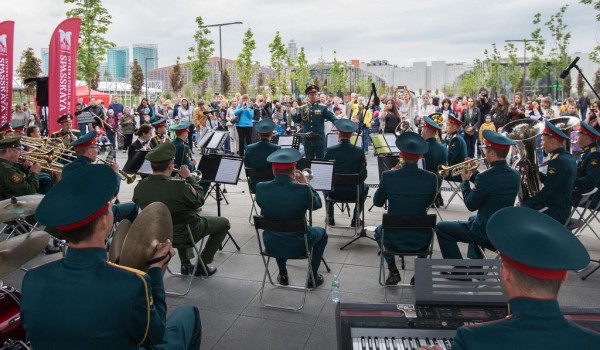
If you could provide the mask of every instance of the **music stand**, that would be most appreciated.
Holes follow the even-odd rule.
[[[334,145],[339,143],[339,134],[336,132],[331,132],[326,135],[326,147],[329,147],[330,145]],[[362,139],[357,137],[359,136],[358,135],[354,133],[351,137],[349,142],[357,147],[362,148]]]
[[[383,136],[387,143],[389,148],[392,153],[398,154],[400,151],[397,147],[395,143],[397,136],[393,133],[384,133]]]
[[[243,158],[235,156],[228,156],[212,154],[202,156],[198,165],[198,170],[202,172],[202,180],[213,182],[206,196],[213,190],[216,192],[215,198],[217,202],[217,215],[221,217],[221,197],[223,194],[219,184],[230,184],[235,185],[237,184],[243,163]],[[236,247],[238,251],[240,251],[240,247],[229,232],[228,237],[226,241],[220,246],[221,251],[228,241],[231,240]]]
[[[282,148],[292,148],[294,144],[294,139],[296,138],[292,135],[279,135],[277,139],[277,144]]]
[[[132,157],[128,159],[123,168],[123,171],[130,174],[137,174],[141,176],[147,176],[152,175],[152,170],[150,164],[151,163],[144,158],[150,152],[143,150],[136,150]]]

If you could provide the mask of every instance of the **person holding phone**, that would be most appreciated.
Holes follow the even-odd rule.
[[[245,149],[248,145],[252,143],[252,134],[253,126],[254,110],[251,105],[248,95],[243,95],[241,98],[241,103],[237,107],[234,113],[235,117],[234,120],[238,134],[239,142],[239,155],[243,157],[244,155]]]

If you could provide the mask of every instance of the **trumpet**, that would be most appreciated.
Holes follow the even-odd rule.
[[[130,174],[120,169],[119,168],[118,172],[121,177],[121,180],[126,181],[127,184],[130,184],[134,182],[136,178],[136,174]],[[99,158],[97,158],[97,160],[111,167],[113,163],[109,161]]]
[[[190,176],[194,178],[197,182],[200,182],[202,179],[202,172],[198,170],[195,170],[190,172]],[[181,170],[176,168],[175,168],[172,170],[178,174],[180,174]]]
[[[21,152],[20,158],[21,158],[28,161],[34,162],[38,162],[45,161],[49,167],[52,164],[53,160],[53,156],[54,150],[49,150],[49,151],[41,153],[33,152]]]
[[[444,178],[449,175],[453,176],[457,176],[461,174],[465,168],[468,173],[474,172],[480,165],[483,159],[472,159],[450,166],[440,165],[437,171],[439,176]]]

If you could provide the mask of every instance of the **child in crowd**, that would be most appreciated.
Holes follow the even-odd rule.
[[[583,149],[582,149],[577,145],[576,140],[578,131],[580,127],[579,123],[572,128],[571,134],[570,132],[571,146],[571,152],[573,155],[577,155],[583,152]]]
[[[280,135],[283,133],[284,129],[281,124],[279,119],[275,116],[274,117],[273,115],[272,120],[276,126],[274,130],[273,129],[273,134]]]
[[[479,136],[478,145],[482,145],[484,144],[483,133],[484,130],[491,130],[495,132],[496,130],[495,125],[492,121],[492,117],[489,114],[485,116],[485,122],[480,125],[479,132]],[[480,154],[480,157],[483,157],[483,154]],[[477,147],[478,151],[479,150],[481,148]]]
[[[106,134],[105,130],[101,128],[98,126],[96,126],[95,129],[97,133],[97,142],[99,149],[98,154],[103,154],[106,150],[109,145],[111,145],[109,139]]]
[[[172,141],[173,140],[176,138],[176,134],[174,130],[172,129],[175,127],[180,123],[180,118],[179,116],[175,116],[172,121],[169,127],[169,137]]]

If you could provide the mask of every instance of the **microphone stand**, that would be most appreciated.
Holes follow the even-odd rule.
[[[577,70],[589,87],[596,96],[599,101],[600,99],[600,95],[597,93],[592,85],[585,76],[577,64],[573,65],[573,67]]]
[[[373,96],[375,92],[372,88],[369,97],[366,107],[363,110],[360,116],[359,121],[359,127],[357,130],[357,136],[354,142],[355,147],[359,138],[363,133],[364,120],[367,112],[370,107],[370,103]]]

